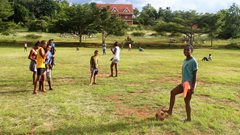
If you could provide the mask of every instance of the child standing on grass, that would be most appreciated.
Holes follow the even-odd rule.
[[[91,56],[90,61],[90,70],[91,74],[90,79],[90,85],[96,84],[96,76],[98,73],[98,50],[96,50],[95,49],[94,54],[95,55]]]
[[[52,74],[53,60],[53,53],[52,55],[51,51],[49,51],[47,57],[45,64],[46,66],[46,78],[48,82],[49,88],[49,90],[53,90],[52,87]],[[52,45],[50,44],[48,44],[47,47],[48,50],[51,50]]]
[[[111,72],[110,77],[113,77],[113,68],[115,65],[115,70],[116,74],[115,77],[119,76],[118,75],[118,64],[120,60],[120,49],[118,45],[118,42],[115,42],[114,45],[114,50],[112,47],[111,50],[114,55],[114,57],[110,60],[112,61],[110,66]]]
[[[193,49],[192,45],[186,45],[184,49],[184,54],[186,57],[186,58],[183,63],[182,68],[182,83],[177,86],[171,91],[170,95],[170,105],[168,110],[163,110],[163,111],[168,113],[168,114],[172,115],[174,105],[175,101],[175,96],[181,93],[183,93],[184,89],[185,83],[187,83],[190,85],[190,89],[188,91],[186,95],[186,97],[184,97],[185,104],[187,116],[187,119],[184,120],[184,122],[191,121],[191,109],[190,102],[196,86],[196,80],[197,76],[198,64],[196,60],[192,55],[193,51]]]
[[[45,71],[45,62],[47,55],[48,57],[49,48],[46,48],[47,43],[44,39],[43,41],[41,41],[39,48],[37,52],[36,62],[37,68],[37,78],[34,83],[34,89],[33,94],[37,94],[37,84],[40,80],[42,76],[42,91],[45,92],[45,80],[46,76]],[[46,49],[46,53],[45,51],[44,49]]]
[[[31,60],[29,67],[30,71],[34,72],[33,73],[32,80],[33,78],[33,86],[36,78],[37,67],[36,69],[36,60],[38,47],[40,43],[39,40],[30,51],[28,58],[29,59]]]

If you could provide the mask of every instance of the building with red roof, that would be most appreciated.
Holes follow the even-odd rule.
[[[121,16],[122,19],[130,25],[134,24],[133,23],[133,5],[131,4],[97,4],[97,7],[109,7],[109,12],[110,10],[111,14],[116,14],[120,16]]]

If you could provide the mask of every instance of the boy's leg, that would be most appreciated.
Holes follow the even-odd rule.
[[[115,75],[117,78],[118,74],[118,70],[117,63],[115,63],[115,69],[116,75]]]
[[[46,77],[48,82],[49,88],[49,90],[53,90],[52,87],[51,74],[51,69],[48,69],[46,73]]]
[[[187,117],[186,121],[191,121],[191,111],[190,100],[191,102],[192,93],[187,93],[187,95],[185,99],[184,97],[185,105],[186,109]]]
[[[112,62],[110,66],[111,73],[110,76],[111,78],[113,75],[113,69],[114,63]]]
[[[175,97],[178,93],[179,94],[183,92],[183,87],[180,83],[179,85],[175,87],[175,88],[171,90],[170,95],[171,95],[170,98],[170,102],[169,109],[167,110],[164,111],[166,112],[171,115],[172,115],[173,108],[175,103]]]
[[[42,91],[45,92],[46,90],[45,91],[45,86],[46,74],[44,73],[43,72],[42,79],[43,77],[42,82]]]
[[[42,91],[42,81],[40,79],[39,84],[39,91]]]
[[[33,85],[34,85],[36,78],[36,71],[34,71],[33,74],[32,78],[33,80]]]
[[[37,75],[37,78],[34,83],[34,89],[33,94],[37,94],[37,84],[40,79],[41,75]]]
[[[90,85],[94,84],[93,83],[93,74],[91,72],[90,81]]]
[[[96,75],[94,75],[93,78],[93,84],[96,84]]]

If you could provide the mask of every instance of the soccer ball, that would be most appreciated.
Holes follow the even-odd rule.
[[[158,120],[162,121],[169,116],[168,115],[167,113],[166,113],[161,109],[157,111],[155,115],[157,121]]]

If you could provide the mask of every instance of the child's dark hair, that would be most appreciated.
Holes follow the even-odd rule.
[[[118,44],[117,40],[114,44],[114,46],[117,46]]]
[[[100,51],[96,50],[95,49],[94,54],[99,52]]]
[[[37,41],[34,46],[36,47],[40,45],[40,41]]]
[[[189,48],[191,51],[192,53],[194,49],[192,45],[190,44],[187,45],[183,48]]]

